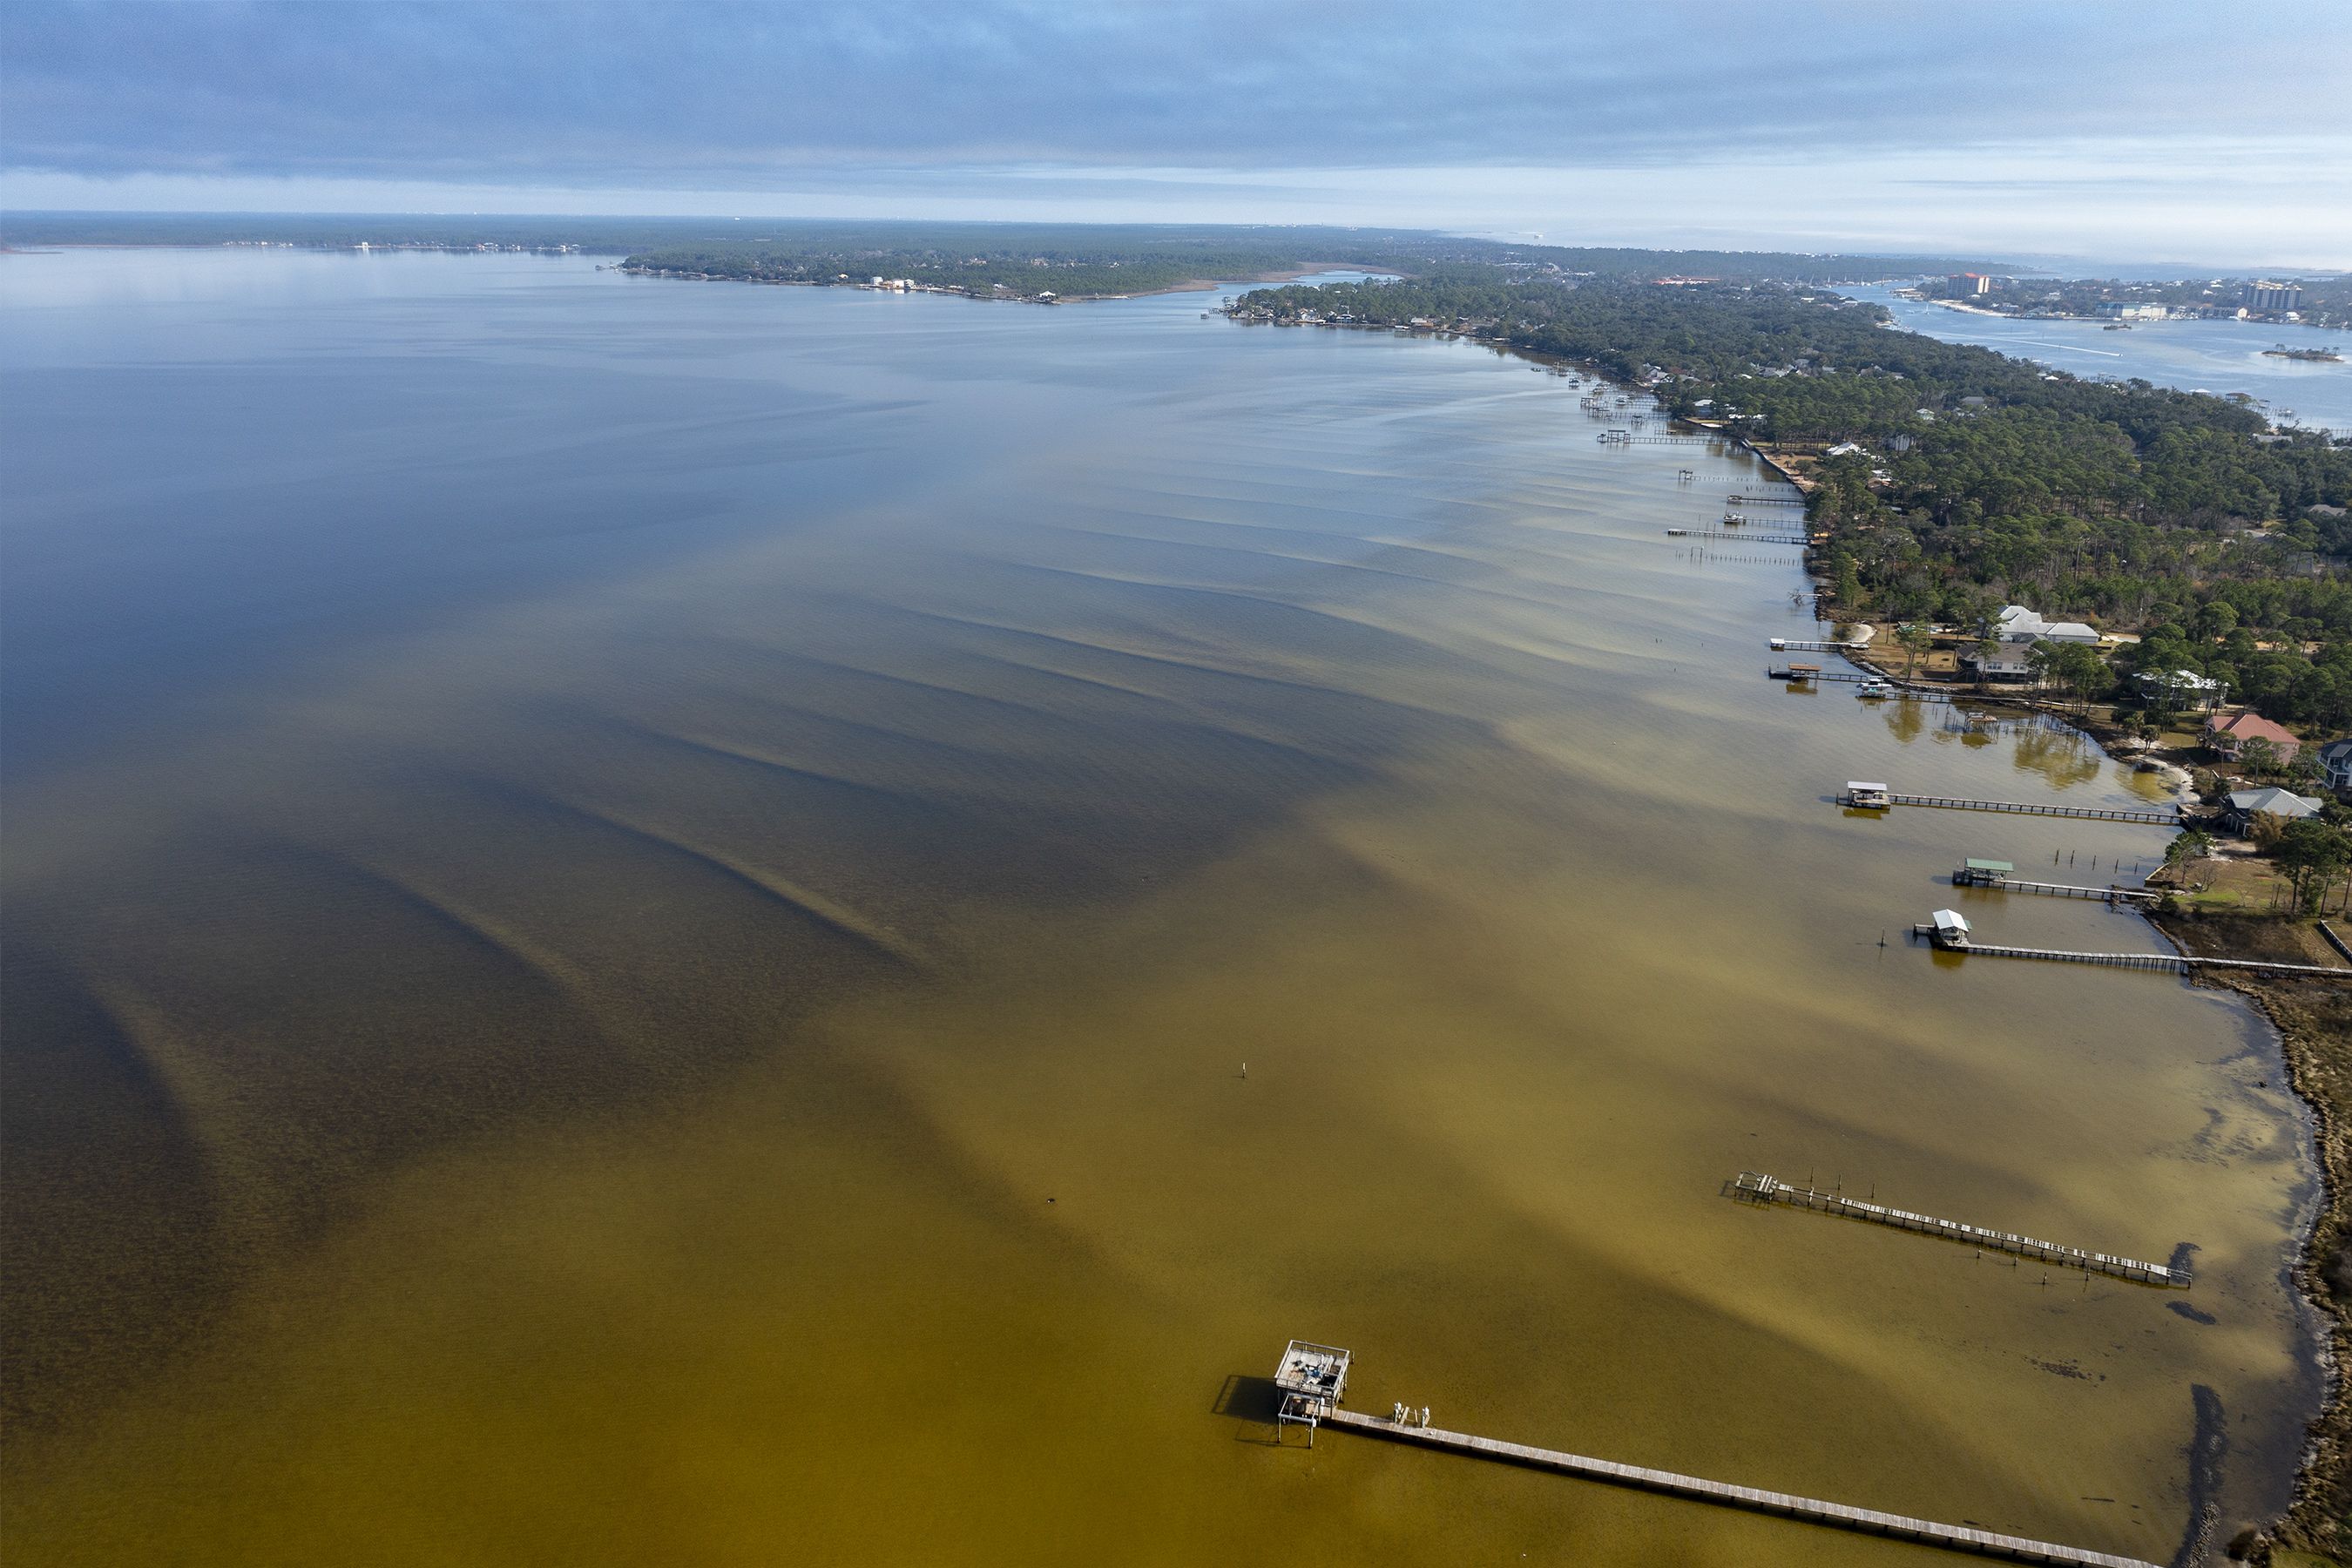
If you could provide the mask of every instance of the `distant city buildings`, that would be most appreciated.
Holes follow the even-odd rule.
[[[2303,290],[2297,283],[2258,280],[2243,285],[2241,301],[2249,309],[2259,311],[2294,311],[2301,308]]]

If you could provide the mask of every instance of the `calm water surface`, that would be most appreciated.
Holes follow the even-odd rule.
[[[2352,332],[2307,326],[2229,321],[2189,321],[2135,323],[2129,331],[2108,331],[2104,323],[2085,321],[2014,321],[1895,296],[1888,286],[1842,286],[1839,291],[1886,306],[1901,328],[1948,342],[1975,343],[2086,377],[2146,380],[2155,384],[2225,395],[2241,392],[2257,399],[2274,421],[2352,434]],[[2270,356],[2263,351],[2280,346],[2332,349],[2347,356],[2339,362],[2305,362]]]
[[[2210,1500],[2223,1527],[2277,1504],[2316,1384],[2283,1274],[2309,1169],[2273,1044],[2234,1002],[2156,975],[1937,959],[1901,940],[1969,853],[2104,879],[2161,853],[2157,829],[1917,811],[1866,821],[1826,803],[1845,778],[2007,799],[2128,802],[2134,782],[2063,731],[1970,732],[1945,710],[1768,684],[1764,639],[1809,632],[1785,551],[1691,552],[1663,538],[1753,475],[1701,448],[1600,447],[1572,383],[1465,344],[1204,321],[1198,295],[1047,310],[852,292],[649,282],[557,259],[104,252],[5,258],[6,610],[10,1542],[16,1563],[1191,1563],[1276,1549],[1303,1561],[1896,1563],[1912,1550],[1348,1438],[1270,1447],[1259,1380],[1292,1334],[1356,1349],[1355,1408],[1428,1404],[1440,1425],[2166,1560]],[[1744,1168],[2140,1258],[2196,1248],[2189,1297],[2015,1267],[1924,1239],[1725,1200]],[[2149,950],[2147,930],[2104,909],[1967,895],[1969,915],[1999,940]],[[2190,1476],[2200,1408],[2219,1481]]]

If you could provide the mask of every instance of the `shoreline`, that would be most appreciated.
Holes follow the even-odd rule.
[[[2323,1382],[2319,1405],[2307,1421],[2284,1511],[2227,1543],[2231,1559],[2269,1564],[2273,1549],[2320,1554],[2334,1562],[2352,1537],[2352,1385],[2345,1372],[2352,1363],[2352,995],[2338,983],[2200,969],[2189,983],[2240,994],[2270,1029],[2285,1068],[2288,1089],[2309,1120],[2315,1194],[2298,1225],[2289,1270],[2294,1293],[2309,1312],[2310,1352]],[[2188,795],[2188,774],[2176,764],[2118,749],[2121,733],[2052,707],[2028,694],[1966,693],[1895,675],[1873,661],[1865,649],[1842,652],[1847,662],[1907,689],[1929,690],[1954,701],[1969,699],[2056,717],[2090,739],[2112,761],[2137,766],[2153,760],[2168,773],[2175,795]],[[2168,915],[2147,910],[2143,917],[2183,955],[2248,952],[2247,924],[2265,924],[2265,917]],[[1774,455],[1728,431],[1722,432],[1806,494],[1811,489]],[[1802,566],[1818,596],[1824,585],[1815,550],[1808,545]]]
[[[835,288],[877,291],[934,294],[982,303],[1060,305],[1150,298],[1176,293],[1201,292],[1260,284],[1279,284],[1332,270],[1366,271],[1369,277],[1397,277],[1402,274],[1370,270],[1345,263],[1318,263],[1234,279],[1188,279],[1153,289],[1127,292],[1057,295],[1049,300],[1021,294],[975,294],[962,289],[938,285],[919,285],[905,290],[876,290],[871,284],[813,279],[778,279],[732,276],[621,265],[609,268],[629,276],[682,281],[732,283],[785,287]]]
[[[2222,971],[2200,971],[2190,983],[2242,994],[2274,1032],[2287,1075],[2287,1088],[2310,1118],[2316,1191],[2301,1223],[2290,1270],[2296,1294],[2313,1314],[2314,1356],[2324,1384],[2319,1406],[2307,1424],[2286,1510],[2255,1531],[2236,1554],[2252,1563],[2269,1563],[2273,1549],[2337,1556],[2347,1543],[2347,1513],[2352,1510],[2352,1385],[2345,1375],[2352,1362],[2352,1055],[2342,1043],[2352,1037],[2352,998],[2339,984]],[[2148,912],[2147,920],[2184,955],[2241,952],[2277,931],[2276,923],[2257,916],[2183,916]]]

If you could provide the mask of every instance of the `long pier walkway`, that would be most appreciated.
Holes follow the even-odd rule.
[[[2179,807],[2169,807],[2159,810],[2116,808],[2013,803],[1887,793],[1884,796],[1858,803],[1850,792],[1840,792],[1836,803],[1842,805],[1906,805],[1947,809],[1988,811],[2137,823],[2177,827],[2180,820]]]
[[[1608,1482],[1645,1490],[2018,1563],[2072,1565],[2075,1568],[2154,1568],[2141,1560],[1696,1478],[1335,1409],[1323,1418],[1326,1425],[1410,1445]]]
[[[1958,1222],[1912,1213],[1804,1186],[1798,1186],[1761,1173],[1743,1172],[1731,1184],[1732,1196],[1764,1205],[1781,1204],[1926,1234],[2056,1265],[2153,1285],[2186,1289],[2193,1282],[2189,1271],[2136,1259],[2095,1253],[2012,1233],[2002,1233]]]
[[[1914,936],[1928,936],[1940,950],[1965,954],[2081,963],[2187,974],[2207,968],[2228,969],[2352,982],[2352,967],[2294,963],[2272,961],[2156,953],[2107,952],[2040,949],[1949,940],[1930,924],[1914,924]]]
[[[1776,534],[1759,531],[1697,529],[1669,527],[1664,531],[1671,537],[1734,541],[1749,543],[1790,545],[1801,548],[1810,546],[1811,541],[1802,535]]]
[[[2017,879],[2005,874],[1964,868],[1953,874],[1952,883],[1958,886],[2051,897],[2095,900],[2114,905],[2155,903],[2163,896],[2160,890],[2050,883]]]

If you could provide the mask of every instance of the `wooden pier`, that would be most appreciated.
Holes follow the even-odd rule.
[[[1986,811],[2136,823],[2178,827],[2180,818],[2178,806],[2158,810],[2027,804],[1908,795],[1890,792],[1884,796],[1884,804],[1915,805],[1946,809]],[[1848,795],[1841,792],[1836,803],[1845,806],[1853,804]],[[1776,672],[1775,679],[1790,679]]]
[[[1413,1446],[1605,1482],[1643,1490],[2011,1562],[2086,1568],[2155,1568],[2142,1560],[1721,1482],[1345,1411],[1334,1411],[1324,1421],[1342,1429]]]
[[[2155,903],[2163,894],[2152,889],[2049,883],[2021,879],[2007,874],[1964,866],[1952,873],[1952,885],[2034,895],[2104,901],[2111,905]]]
[[[1913,1213],[1783,1182],[1766,1174],[1742,1172],[1731,1184],[1731,1195],[1762,1205],[1780,1204],[1920,1233],[2063,1267],[2167,1288],[2188,1289],[2193,1281],[2190,1272],[2132,1258],[2099,1254],[2026,1237]]]
[[[1700,539],[1720,540],[1756,544],[1780,544],[1803,548],[1811,545],[1811,539],[1801,535],[1786,535],[1740,531],[1711,530],[1671,527],[1664,530],[1667,536]]]
[[[1983,943],[1968,937],[1958,940],[1930,923],[1912,926],[1913,936],[1928,938],[1939,950],[1987,957],[2026,959],[2188,974],[2208,967],[2352,982],[2352,967],[2292,963],[2271,961],[2156,953],[2111,952],[2050,950]]]
[[[1769,640],[1769,649],[1774,652],[1804,651],[1854,652],[1867,650],[1871,639],[1827,640],[1800,639],[1775,637]]]
[[[1767,668],[1767,678],[1800,684],[1816,681],[1863,684],[1885,680],[1882,676],[1849,671],[1832,671],[1799,665],[1793,665],[1784,668]],[[1895,681],[1886,682],[1900,689],[1902,683]],[[1922,694],[1906,690],[1904,695],[1914,696]]]

